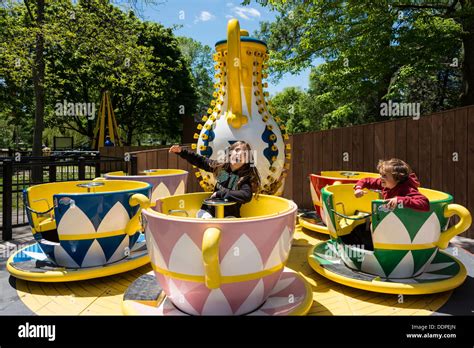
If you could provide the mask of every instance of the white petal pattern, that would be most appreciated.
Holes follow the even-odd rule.
[[[259,272],[263,270],[263,265],[260,253],[255,245],[246,234],[243,234],[233,245],[226,254],[220,265],[221,273],[224,276],[228,276],[253,273]]]
[[[82,263],[81,267],[89,267],[98,266],[102,265],[106,263],[106,258],[102,248],[99,243],[95,239],[94,241],[87,252]]]
[[[98,233],[109,232],[113,231],[124,230],[127,224],[130,220],[127,210],[124,207],[120,202],[116,202],[114,206],[108,211],[106,215],[102,220],[97,230]]]
[[[96,231],[92,223],[85,213],[78,207],[74,206],[69,208],[62,217],[57,228],[58,234],[59,235],[91,234],[94,234]]]
[[[374,243],[401,244],[411,244],[410,236],[404,225],[394,213],[389,213],[377,226],[373,234],[373,239]]]
[[[202,260],[202,254],[200,249],[191,239],[185,232],[175,245],[171,253],[169,263],[169,270],[173,272],[181,273],[191,275],[197,275],[201,276],[204,275],[204,268]]]

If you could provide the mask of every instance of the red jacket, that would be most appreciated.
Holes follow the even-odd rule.
[[[365,178],[358,181],[353,189],[362,188],[381,190],[384,199],[388,199],[397,197],[397,202],[401,202],[404,207],[410,208],[421,211],[429,211],[430,207],[428,199],[417,190],[420,184],[415,174],[411,173],[406,181],[397,184],[394,188],[390,189],[381,186],[381,178]]]

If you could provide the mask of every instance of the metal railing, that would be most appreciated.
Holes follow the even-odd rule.
[[[87,154],[66,153],[48,157],[8,157],[0,159],[3,180],[0,182],[1,204],[0,226],[3,240],[11,240],[13,228],[29,224],[23,203],[23,190],[31,186],[44,183],[93,179],[109,171],[121,170],[131,174],[137,174],[137,158],[133,155],[128,162],[123,158],[105,157],[95,153]]]

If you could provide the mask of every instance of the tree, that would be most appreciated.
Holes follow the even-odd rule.
[[[95,122],[80,114],[58,115],[56,105],[60,103],[93,103],[98,105],[103,90],[111,91],[118,124],[125,134],[126,143],[131,144],[134,138],[139,142],[144,132],[156,134],[162,138],[175,139],[183,113],[190,114],[194,112],[197,99],[188,65],[181,55],[176,39],[171,30],[157,23],[144,22],[137,18],[132,10],[125,13],[105,0],[81,0],[76,5],[66,0],[48,2],[45,12],[45,23],[42,29],[44,40],[43,58],[45,65],[44,85],[47,92],[44,104],[44,120],[47,126],[74,130],[91,138]],[[25,90],[31,80],[29,69],[33,66],[31,53],[32,31],[24,25],[28,15],[28,7],[13,3],[9,11],[2,12],[4,23],[8,25],[4,36],[0,37],[0,47],[4,47],[4,53],[0,52],[0,59],[7,64],[0,68],[0,78],[5,80],[4,90]],[[22,65],[13,69],[16,57],[21,57]],[[22,100],[27,106],[29,100]]]
[[[288,87],[270,99],[270,108],[273,115],[281,118],[290,134],[309,131],[317,128],[318,119],[315,117],[308,117],[308,115],[314,115],[312,108],[312,104],[308,94],[300,88],[296,87]]]
[[[327,122],[322,122],[321,127],[382,120],[380,104],[390,98],[398,101],[421,102],[424,113],[456,106],[460,103],[472,104],[471,95],[474,82],[469,75],[471,63],[469,49],[470,41],[466,43],[466,37],[472,38],[471,22],[473,17],[472,1],[454,1],[448,6],[438,6],[428,2],[419,6],[420,2],[360,1],[356,2],[340,0],[334,1],[295,1],[257,0],[262,4],[280,12],[275,22],[262,24],[257,35],[266,40],[271,51],[271,69],[277,76],[289,71],[295,73],[311,65],[315,57],[322,57],[327,61],[312,72],[320,75],[317,80],[325,86],[325,93],[315,94],[333,108],[323,116]],[[457,97],[463,90],[463,98]],[[315,89],[307,92],[314,95]]]
[[[214,62],[212,58],[212,50],[208,45],[203,45],[199,42],[187,37],[178,37],[179,48],[191,69],[193,77],[193,84],[198,96],[198,102],[197,109],[199,113],[205,113],[208,108],[213,97],[212,91],[214,90],[213,76],[215,72],[214,66]]]

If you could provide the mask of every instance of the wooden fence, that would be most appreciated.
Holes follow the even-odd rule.
[[[162,148],[166,147],[166,145],[158,145],[156,146],[117,146],[103,147],[99,149],[101,159],[102,158],[125,158],[125,154],[134,152],[139,151]],[[101,165],[101,172],[103,173],[122,170],[119,163],[113,162],[102,162]]]
[[[289,136],[292,147],[292,165],[286,182],[284,196],[295,201],[300,208],[312,208],[310,193],[308,174],[328,170],[376,171],[376,165],[379,159],[400,158],[410,164],[418,176],[423,187],[431,188],[452,194],[456,203],[466,206],[474,215],[474,106],[470,106],[437,113],[422,117],[418,120],[403,118],[381,122],[315,132],[302,133]],[[201,190],[192,168],[188,163],[175,154],[169,154],[166,149],[133,152],[138,158],[138,171],[149,168],[178,168],[190,171],[187,190],[191,192]],[[464,235],[474,239],[474,227]]]

